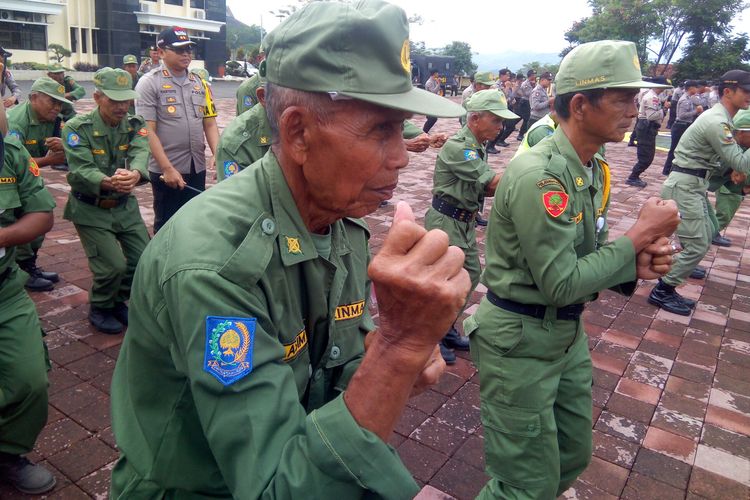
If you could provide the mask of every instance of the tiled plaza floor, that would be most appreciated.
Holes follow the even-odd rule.
[[[675,316],[647,304],[646,297],[654,283],[644,282],[630,299],[606,292],[586,309],[585,319],[594,366],[594,457],[589,468],[563,497],[571,499],[750,499],[750,252],[746,252],[750,209],[745,203],[725,234],[734,241],[731,248],[712,247],[702,263],[710,270],[705,281],[690,280],[680,291],[699,302],[691,317]],[[61,274],[61,281],[53,292],[32,294],[45,329],[51,357],[49,420],[31,457],[55,472],[59,483],[49,497],[63,499],[107,498],[110,471],[118,455],[110,427],[109,386],[122,337],[97,334],[87,322],[87,291],[92,281],[86,259],[72,224],[61,219],[68,188],[63,174],[45,168],[42,175],[57,201],[54,226],[41,250],[40,265]],[[440,492],[459,499],[473,498],[487,479],[483,471],[483,440],[479,412],[478,378],[468,355],[460,352],[457,364],[450,368],[436,387],[411,400],[390,441],[424,489],[424,497],[441,497]],[[608,147],[607,156],[613,171],[612,204],[609,217],[612,238],[622,234],[634,222],[641,204],[648,196],[658,196],[665,153],[659,153],[644,178],[650,185],[641,191],[623,183],[635,160],[635,149],[619,143]],[[431,177],[437,150],[419,154],[412,154],[411,164],[404,170],[394,199],[407,201],[421,218],[430,203]],[[368,217],[374,253],[378,251],[393,214],[393,203]],[[150,187],[136,190],[142,212],[149,226],[153,219]],[[513,135],[511,146],[489,160],[492,166],[501,171],[518,145]],[[218,103],[222,128],[234,115],[234,102],[223,99]],[[457,131],[457,120],[440,119],[433,130],[450,133]],[[23,498],[6,485],[0,485],[0,499]],[[90,109],[93,103],[88,99],[78,103],[81,110]],[[475,304],[485,291],[481,287],[473,295]],[[481,250],[485,231],[478,231]]]

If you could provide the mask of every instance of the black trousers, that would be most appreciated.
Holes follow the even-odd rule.
[[[427,119],[423,126],[423,132],[428,133],[437,121],[438,119],[437,117],[427,116]]]
[[[524,135],[528,129],[529,125],[530,111],[531,113],[530,105],[529,101],[525,99],[521,99],[517,104],[518,110],[516,113],[520,117],[523,122],[519,131],[519,135]]]
[[[630,179],[636,179],[652,164],[655,153],[656,139],[660,124],[643,119],[639,119],[636,126],[637,140],[637,162],[630,175]]]
[[[516,126],[520,120],[521,119],[503,120],[503,128],[495,142],[504,142],[515,130]]]
[[[158,173],[149,172],[153,195],[154,211],[155,215],[154,220],[154,232],[158,232],[165,223],[185,204],[191,199],[200,194],[187,188],[181,190],[171,188],[159,179],[162,174]],[[206,171],[199,172],[195,173],[195,167],[191,163],[191,174],[181,174],[188,186],[204,191],[205,185]]]
[[[690,125],[689,122],[679,120],[675,121],[671,129],[671,143],[667,158],[662,171],[663,175],[668,175],[671,170],[674,157],[674,153],[681,137]]]
[[[671,129],[676,119],[676,115],[677,103],[676,101],[671,101],[671,105],[670,105],[668,118],[667,127]]]

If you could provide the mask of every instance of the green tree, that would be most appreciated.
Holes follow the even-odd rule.
[[[471,74],[477,71],[477,65],[472,60],[471,45],[465,42],[453,41],[443,49],[440,51],[440,55],[452,56],[454,59],[453,69],[455,73],[466,74]]]
[[[239,58],[238,51],[241,47],[244,53],[250,52],[251,48],[260,44],[262,37],[266,32],[260,27],[256,25],[247,25],[235,19],[227,17],[227,47],[230,52],[230,59],[234,60]]]
[[[48,45],[48,51],[52,53],[49,56],[49,60],[61,64],[65,58],[71,56],[71,51],[59,44],[54,43]]]
[[[747,35],[743,34],[735,37],[730,36],[712,37],[704,43],[690,45],[685,51],[674,76],[675,80],[680,81],[691,78],[698,79],[715,79],[731,69],[742,69],[750,72],[750,65],[746,63],[750,60],[750,49],[747,45],[750,41]]]
[[[545,72],[549,72],[555,75],[559,69],[559,64],[543,64],[538,61],[534,61],[529,63],[524,64],[516,73],[527,74],[528,71],[533,69],[539,75]]]

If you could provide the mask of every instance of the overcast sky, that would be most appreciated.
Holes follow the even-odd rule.
[[[461,2],[438,0],[389,0],[405,9],[408,15],[419,14],[426,20],[422,26],[412,25],[410,37],[411,41],[424,41],[428,48],[442,47],[455,40],[468,42],[474,52],[489,54],[504,52],[558,52],[567,45],[563,36],[574,21],[590,15],[591,11],[586,0],[553,0],[513,1],[494,0],[486,2]],[[268,32],[280,22],[270,11],[295,3],[295,0],[265,0],[261,2],[249,2],[245,0],[227,0],[227,4],[238,19],[246,24],[262,25]],[[735,31],[750,33],[750,11],[746,11],[735,22]],[[523,6],[530,8],[528,14],[519,14]]]

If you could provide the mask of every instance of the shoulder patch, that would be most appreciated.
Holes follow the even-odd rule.
[[[723,124],[723,134],[722,141],[727,144],[729,144],[734,143],[734,137],[730,128],[727,124]]]
[[[144,127],[142,127],[137,133],[138,135],[143,136],[147,136],[148,134],[148,130]]]
[[[243,101],[243,105],[249,107],[253,105],[253,102],[251,96],[247,95],[248,96],[244,96]]]
[[[256,318],[239,318],[212,316],[206,316],[206,340],[204,362],[204,370],[213,376],[226,387],[249,374],[253,368],[252,361],[254,346],[254,336],[256,325]]]
[[[479,157],[478,153],[474,150],[469,149],[465,149],[464,152],[464,159],[468,161],[470,161],[478,159]]]
[[[235,161],[227,160],[223,164],[224,172],[225,177],[230,177],[240,171],[239,165]]]
[[[560,182],[558,179],[554,178],[546,178],[541,180],[536,183],[537,187],[541,189],[542,188],[548,185],[554,184],[559,186],[562,187]]]
[[[80,142],[80,136],[74,132],[70,132],[67,137],[67,142],[69,146],[74,147],[78,146]]]
[[[13,137],[19,140],[19,141],[21,140],[21,136],[19,132],[16,130],[10,130],[12,131],[8,132],[8,136]]]
[[[29,172],[37,178],[40,174],[40,170],[37,163],[36,162],[33,158],[29,158],[29,164],[28,169],[29,167]]]
[[[569,198],[568,194],[563,191],[550,191],[543,193],[542,199],[544,207],[548,214],[554,218],[558,217],[566,210]]]

